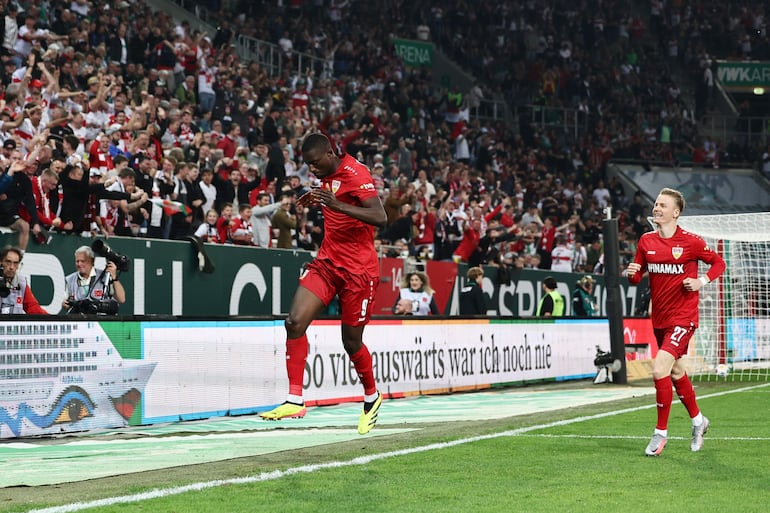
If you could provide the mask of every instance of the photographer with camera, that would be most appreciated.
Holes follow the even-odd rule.
[[[116,315],[118,311],[118,305],[124,303],[126,299],[125,290],[119,280],[118,272],[119,268],[118,264],[127,263],[126,257],[115,253],[98,238],[94,243],[95,248],[109,261],[105,269],[98,269],[94,267],[95,258],[94,249],[88,246],[81,246],[75,252],[75,264],[77,271],[65,277],[66,298],[61,305],[67,314],[103,314]]]
[[[42,308],[32,292],[26,277],[19,275],[23,253],[19,248],[9,246],[0,251],[0,314],[37,314],[48,315],[47,311]]]

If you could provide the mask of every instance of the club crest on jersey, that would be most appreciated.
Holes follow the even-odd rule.
[[[332,180],[332,184],[331,188],[333,193],[336,194],[340,188],[341,186],[341,182],[338,180]]]
[[[671,248],[672,256],[677,260],[682,256],[683,252],[683,248],[679,246],[678,246]]]

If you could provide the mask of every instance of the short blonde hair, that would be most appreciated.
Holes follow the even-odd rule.
[[[475,266],[477,267],[472,267],[468,269],[467,274],[467,276],[468,280],[473,281],[475,282],[479,277],[484,275],[484,273],[481,267]]]
[[[659,193],[659,195],[666,195],[674,198],[676,205],[679,210],[681,215],[685,208],[685,200],[684,196],[680,191],[670,188],[663,188]]]

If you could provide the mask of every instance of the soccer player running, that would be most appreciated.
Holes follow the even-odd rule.
[[[709,420],[699,411],[694,390],[681,357],[687,353],[689,342],[698,324],[699,289],[720,276],[726,268],[723,258],[709,248],[702,238],[677,227],[678,219],[685,207],[685,200],[681,192],[666,187],[660,191],[653,208],[653,221],[658,230],[646,233],[640,239],[634,261],[627,266],[626,274],[630,283],[639,284],[645,269],[649,276],[651,295],[653,329],[659,349],[653,364],[653,376],[656,393],[657,413],[657,424],[650,442],[644,451],[647,456],[659,456],[667,443],[667,429],[671,405],[673,399],[672,384],[692,420],[691,451],[698,451],[702,448],[704,435],[709,427]],[[699,260],[711,265],[708,272],[701,277],[697,277]]]
[[[364,408],[359,420],[358,433],[367,434],[375,425],[382,398],[376,387],[371,356],[362,339],[364,328],[370,318],[374,294],[379,281],[379,266],[373,240],[375,226],[385,226],[386,215],[369,171],[366,167],[350,155],[336,155],[328,138],[319,132],[306,136],[302,146],[302,154],[311,171],[321,180],[321,187],[313,189],[296,200],[298,204],[307,207],[321,204],[323,208],[325,234],[315,260],[309,264],[302,275],[285,323],[287,335],[286,348],[286,365],[289,382],[289,391],[287,401],[270,411],[259,414],[262,418],[273,420],[302,417],[306,414],[302,393],[304,371],[309,347],[306,331],[311,322],[335,296],[339,296],[342,323],[341,330],[343,344],[364,388]]]

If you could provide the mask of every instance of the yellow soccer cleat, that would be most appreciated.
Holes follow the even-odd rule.
[[[307,412],[307,408],[302,404],[298,404],[287,402],[285,402],[272,410],[258,414],[260,417],[267,420],[280,420],[286,418],[301,418],[305,416]]]
[[[358,430],[358,434],[366,434],[374,428],[378,418],[378,412],[382,402],[382,394],[378,392],[378,397],[367,410],[367,403],[364,404],[364,409],[359,419]]]

